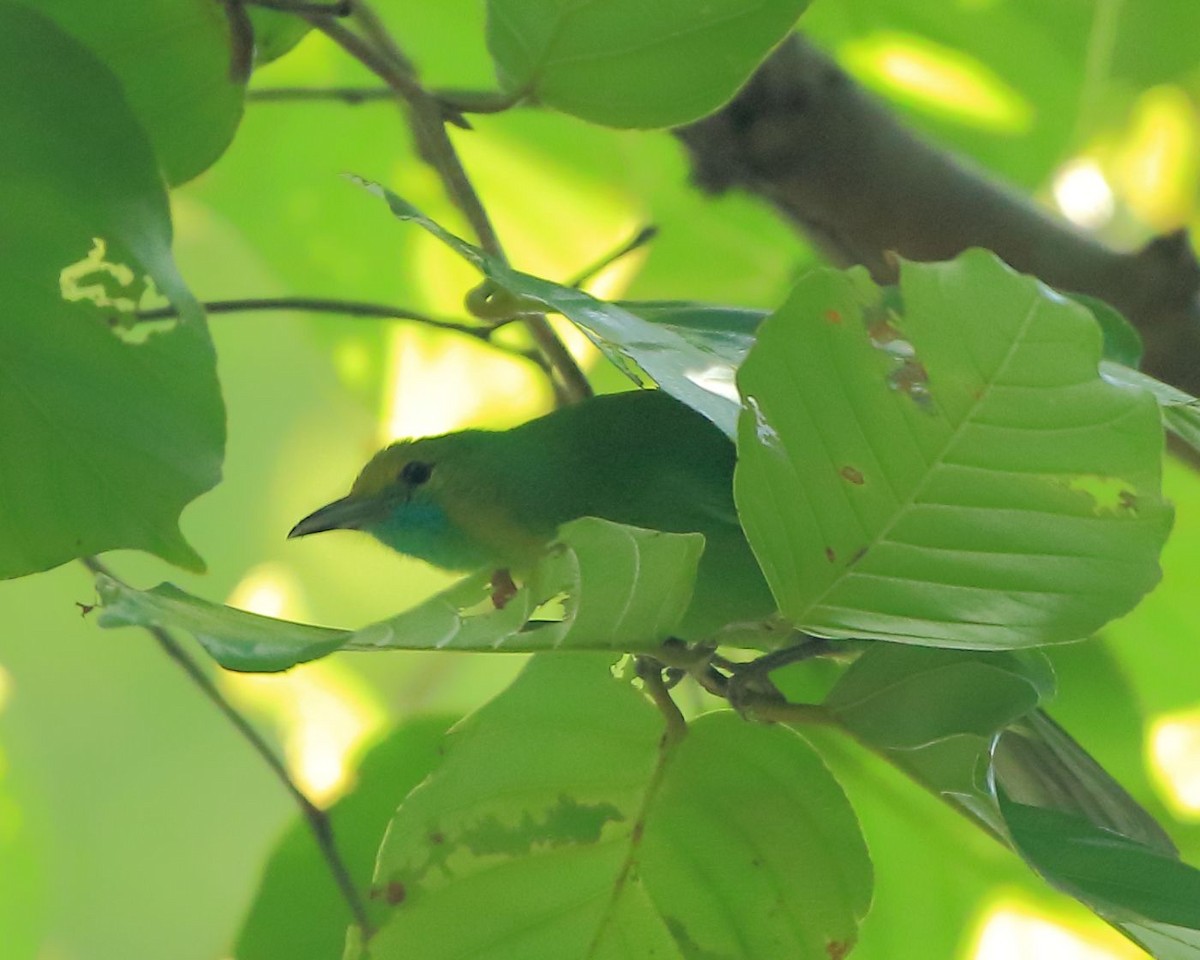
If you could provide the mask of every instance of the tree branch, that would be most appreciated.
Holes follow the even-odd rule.
[[[712,192],[741,187],[766,199],[837,265],[864,264],[879,283],[895,282],[896,266],[889,252],[917,261],[949,259],[971,246],[988,247],[1016,269],[1036,276],[1056,288],[1098,297],[1120,310],[1140,330],[1146,347],[1145,371],[1192,394],[1200,393],[1200,266],[1183,231],[1160,236],[1136,252],[1116,252],[1053,217],[1026,198],[909,131],[882,102],[866,92],[822,52],[797,35],[780,47],[736,98],[718,113],[675,132],[691,153],[695,182]]]
[[[210,677],[165,628],[154,626],[143,626],[160,647],[184,672],[189,679],[231,724],[262,760],[296,803],[311,832],[337,886],[365,940],[373,935],[373,926],[367,914],[364,902],[336,845],[331,823],[325,812],[314,804],[294,781],[283,763],[255,728],[224,696]],[[80,557],[80,562],[94,575],[101,575],[114,580],[119,579],[97,557]]]

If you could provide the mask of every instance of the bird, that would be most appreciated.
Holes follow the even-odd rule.
[[[640,389],[588,398],[504,431],[472,429],[393,443],[376,453],[362,469],[347,495],[320,508],[299,521],[288,534],[289,539],[336,529],[359,529],[394,550],[448,571],[472,572],[488,568],[503,575],[527,573],[566,522],[586,516],[669,533],[699,532],[706,537],[692,599],[674,636],[689,643],[707,640],[727,625],[752,623],[772,618],[778,608],[740,525],[733,495],[734,444],[706,418],[659,389]]]

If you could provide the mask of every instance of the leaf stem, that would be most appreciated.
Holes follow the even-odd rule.
[[[284,764],[249,721],[226,699],[212,679],[168,631],[158,626],[144,625],[143,629],[151,635],[168,657],[182,669],[188,678],[231,724],[258,755],[296,803],[313,836],[337,886],[365,940],[370,938],[374,931],[363,901],[338,850],[331,823],[326,813],[309,799],[292,778]],[[85,556],[79,560],[92,574],[105,576],[120,582],[113,572],[95,556]]]

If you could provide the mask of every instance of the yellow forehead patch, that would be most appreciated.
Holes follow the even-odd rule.
[[[396,483],[404,465],[412,459],[413,442],[403,441],[389,446],[376,453],[360,472],[351,489],[351,495],[368,496],[378,494],[386,488]]]

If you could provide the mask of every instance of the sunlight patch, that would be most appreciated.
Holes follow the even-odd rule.
[[[1035,115],[1032,105],[1016,90],[981,62],[958,51],[913,35],[889,31],[882,31],[845,45],[840,52],[847,67],[865,84],[906,100],[929,112],[941,114],[966,125],[1012,134],[1029,132]]]

